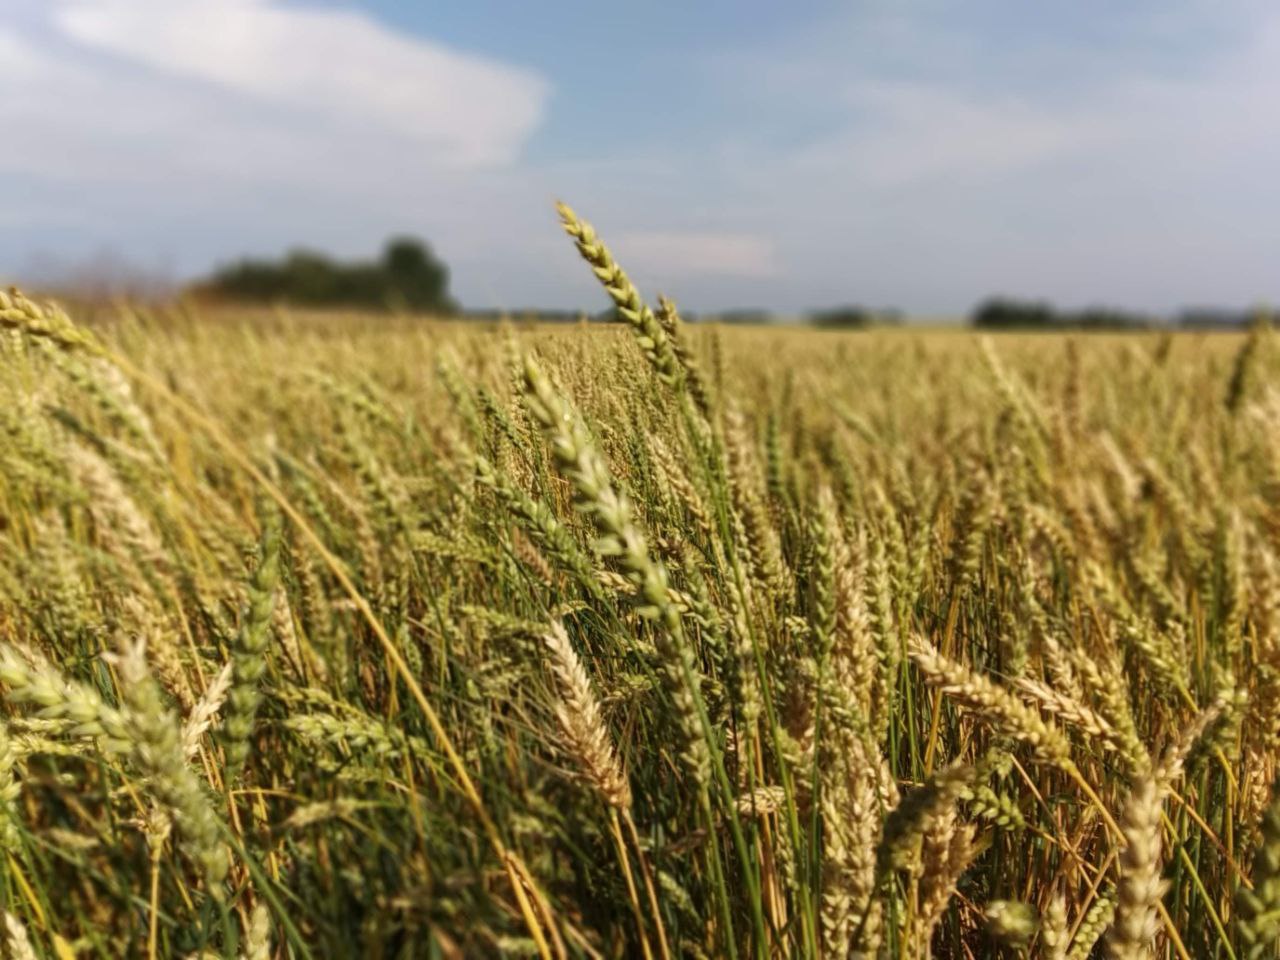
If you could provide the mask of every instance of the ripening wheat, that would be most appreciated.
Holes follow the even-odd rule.
[[[1242,337],[1163,334],[973,338],[963,332],[732,330],[682,322],[672,300],[646,298],[585,219],[561,206],[567,256],[581,255],[617,311],[618,326],[467,326],[413,318],[136,311],[87,325],[16,294],[0,295],[0,828],[7,953],[17,956],[736,957],[1275,957],[1280,924],[1280,428],[1280,362],[1266,327]]]

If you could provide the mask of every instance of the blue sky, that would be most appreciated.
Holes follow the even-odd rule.
[[[453,268],[455,293],[470,306],[600,307],[602,297],[555,228],[552,199],[563,196],[596,224],[646,293],[667,292],[692,310],[757,305],[788,311],[843,302],[901,306],[916,315],[957,315],[991,292],[1166,311],[1187,304],[1244,304],[1277,298],[1280,280],[1280,7],[1258,0],[1027,3],[1023,0],[765,3],[410,2],[331,0],[8,0],[0,33],[0,120],[8,134],[0,159],[0,272],[17,279],[69,272],[109,254],[182,279],[244,254],[274,254],[301,243],[346,256],[371,255],[392,232],[425,236]]]

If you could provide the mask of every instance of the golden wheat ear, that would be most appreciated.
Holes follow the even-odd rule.
[[[554,620],[543,639],[559,695],[556,712],[568,751],[580,764],[584,777],[606,803],[623,810],[631,806],[632,798],[628,779],[617,756],[587,672],[576,652],[562,623]]]

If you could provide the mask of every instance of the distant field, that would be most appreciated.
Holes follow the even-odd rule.
[[[0,678],[5,690],[0,742],[0,884],[13,956],[554,957],[1273,957],[1280,896],[1280,804],[1273,792],[1280,733],[1280,361],[1270,334],[1004,335],[983,339],[959,330],[853,332],[683,327],[668,308],[642,309],[601,245],[570,218],[580,246],[634,322],[617,326],[483,327],[405,319],[241,313],[134,316],[82,326],[16,298],[1,305]]]

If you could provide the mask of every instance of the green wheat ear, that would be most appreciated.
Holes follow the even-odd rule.
[[[1241,956],[1249,960],[1262,960],[1265,956],[1276,956],[1277,941],[1280,937],[1280,777],[1272,787],[1272,802],[1263,815],[1261,825],[1261,842],[1254,856],[1252,874],[1253,890],[1242,888],[1236,894],[1238,935],[1245,949]]]
[[[0,291],[0,327],[11,329],[32,337],[50,342],[67,350],[82,350],[92,353],[102,353],[102,347],[93,335],[75,324],[62,309],[54,305],[39,305],[29,299],[15,288],[11,288],[8,292]]]
[[[577,249],[590,266],[615,304],[619,315],[632,327],[639,345],[661,379],[672,386],[682,380],[683,369],[670,338],[633,283],[588,222],[580,218],[567,204],[557,201],[557,208],[564,230],[573,239]]]
[[[260,685],[267,668],[266,653],[270,638],[270,629],[280,571],[281,520],[272,510],[265,519],[260,545],[260,557],[248,585],[248,595],[240,628],[233,644],[233,670],[232,681],[227,697],[223,734],[228,774],[233,777],[239,774],[249,755],[251,738],[261,697]]]

